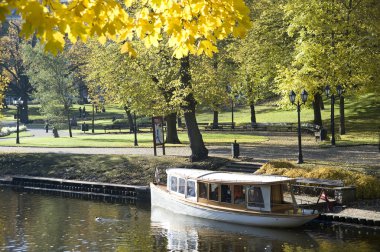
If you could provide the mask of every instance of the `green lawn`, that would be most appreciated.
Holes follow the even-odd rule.
[[[335,106],[335,120],[337,145],[374,144],[378,144],[379,140],[380,124],[380,101],[376,94],[369,94],[358,97],[347,97],[345,103],[345,113],[347,133],[341,136],[339,134],[339,105],[337,100]],[[53,141],[49,138],[42,140],[25,139],[22,142],[31,146],[52,146],[56,145],[61,146],[110,146],[121,147],[130,146],[133,141],[133,135],[127,134],[118,135],[110,134],[105,135],[85,136],[77,136],[73,139],[60,138]],[[297,123],[297,114],[295,106],[288,110],[280,109],[276,106],[268,103],[256,106],[256,114],[257,122],[266,123]],[[216,133],[202,132],[206,144],[222,144],[229,143],[236,139],[238,141],[242,143],[247,143],[261,141],[265,141],[265,139],[244,134],[243,135],[228,133]],[[112,117],[119,118],[124,118],[126,114],[124,110],[120,106],[114,105],[106,105],[106,113],[95,113],[95,128],[97,133],[102,133],[104,125],[112,125]],[[234,109],[234,121],[238,124],[249,124],[250,120],[250,109],[246,106],[239,106]],[[38,112],[38,105],[30,105],[29,115],[33,123],[27,125],[28,128],[43,127],[44,118]],[[203,123],[211,123],[213,119],[213,112],[205,108],[198,108],[197,113],[197,121]],[[328,135],[330,135],[330,99],[324,98],[325,109],[322,112],[323,125],[328,131]],[[302,106],[301,113],[301,121],[304,123],[313,121],[313,111],[311,107]],[[10,105],[8,109],[1,112],[4,116],[1,120],[6,121],[14,121],[15,107]],[[219,113],[219,122],[231,122],[231,107],[227,107],[225,110]],[[148,133],[147,135],[139,135],[140,146],[151,146],[151,137]],[[78,126],[85,120],[87,124],[91,124],[92,114],[92,106],[87,104],[85,110],[91,114],[84,120],[78,118]],[[83,108],[83,105],[74,105],[71,112],[78,117],[79,106]],[[180,132],[180,139],[184,144],[188,144],[187,135]],[[2,145],[11,144],[12,140],[5,140],[0,143]],[[139,118],[138,121],[150,122],[150,118]],[[74,128],[79,129],[79,126]],[[324,144],[330,144],[326,142]]]
[[[21,137],[19,146],[50,147],[134,147],[134,134],[101,134],[81,133],[74,131],[74,133],[79,133],[72,138],[66,137],[53,138],[52,134],[47,134],[50,136],[37,138],[29,137]],[[231,133],[217,133],[210,132],[202,135],[206,145],[230,144],[236,140],[240,143],[248,144],[266,141],[267,137],[256,136],[249,134],[239,133],[235,134]],[[152,133],[139,133],[137,136],[139,147],[153,147]],[[186,132],[180,132],[179,137],[182,143],[180,145],[169,144],[166,146],[188,146],[189,144]],[[16,146],[14,138],[12,139],[0,140],[0,146]]]

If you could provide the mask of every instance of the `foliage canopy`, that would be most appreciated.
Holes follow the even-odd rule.
[[[133,55],[137,54],[130,43],[133,39],[140,39],[147,47],[158,46],[164,34],[168,39],[167,45],[174,49],[174,55],[179,58],[192,54],[200,55],[205,54],[210,56],[217,51],[216,42],[229,36],[242,37],[250,26],[249,11],[243,0],[231,0],[227,1],[213,0],[145,0],[141,1],[133,0],[118,1],[114,0],[75,0],[67,1],[51,0],[47,1],[29,0],[5,0],[0,3],[0,20],[2,21],[14,10],[24,21],[22,28],[22,34],[29,37],[35,34],[46,46],[46,50],[56,53],[64,48],[66,33],[69,40],[74,43],[79,39],[86,42],[89,37],[98,36],[100,42],[105,43],[107,38],[123,44],[121,51]]]

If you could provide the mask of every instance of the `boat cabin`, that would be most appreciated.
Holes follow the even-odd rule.
[[[223,207],[264,212],[281,212],[293,210],[297,207],[294,197],[289,190],[290,199],[284,200],[284,193],[290,184],[296,181],[295,179],[279,176],[273,176],[223,172],[192,169],[171,168],[167,170],[167,189],[170,193],[194,202]]]

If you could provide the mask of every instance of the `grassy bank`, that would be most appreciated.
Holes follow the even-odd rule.
[[[71,138],[67,136],[62,136],[58,138],[54,138],[51,133],[46,134],[46,137],[31,137],[30,133],[21,135],[21,144],[15,144],[15,134],[10,135],[9,138],[0,141],[0,146],[19,146],[42,147],[134,147],[134,135],[129,133],[105,134],[94,134],[88,133],[84,134],[79,131],[74,131],[74,136]],[[240,143],[249,144],[267,141],[268,137],[252,135],[248,132],[244,133],[236,133],[230,132],[228,133],[208,132],[203,134],[203,139],[206,145],[225,145],[233,143],[235,139]],[[139,147],[153,147],[152,133],[139,133],[137,136]],[[178,135],[182,144],[167,144],[167,146],[188,146],[189,144],[187,133],[181,131]]]
[[[130,155],[126,156],[118,155],[84,155],[62,154],[0,154],[0,176],[13,175],[22,175],[48,177],[66,179],[91,181],[111,183],[118,183],[134,185],[148,185],[153,179],[156,167],[164,168],[169,167],[189,167],[211,169],[216,169],[226,163],[229,159],[217,158],[210,158],[202,162],[190,163],[187,158],[175,157],[147,157]]]
[[[147,185],[153,181],[155,170],[157,168],[179,167],[217,170],[221,167],[225,166],[229,159],[213,157],[201,162],[191,163],[184,157],[148,157],[136,155],[101,155],[57,154],[0,154],[0,177],[16,175],[23,175],[87,181],[124,184],[137,185]],[[344,181],[345,185],[355,185],[357,189],[357,197],[367,199],[380,197],[380,180],[375,176],[338,166],[321,165],[299,165],[286,161],[271,161],[263,166],[258,172],[262,174],[266,174],[281,175],[291,177],[298,177],[328,179],[336,180],[337,179]]]

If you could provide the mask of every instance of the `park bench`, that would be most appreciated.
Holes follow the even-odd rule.
[[[201,127],[206,130],[210,127],[210,124],[208,123],[197,123],[198,127],[200,128]]]
[[[315,132],[320,131],[320,126],[318,125],[313,124],[309,123],[302,123],[301,126],[301,131],[307,133],[311,134],[315,134]]]
[[[108,125],[104,126],[104,132],[107,133],[107,129],[109,132],[110,130],[114,130],[118,129],[121,134],[122,125],[118,124],[114,124],[112,125]]]
[[[327,136],[327,132],[326,129],[322,128],[320,128],[320,129],[314,132],[314,134],[316,141],[321,140],[319,141],[323,141],[325,140]]]
[[[251,124],[243,126],[247,129],[250,129],[256,131],[267,131],[286,132],[292,132],[297,130],[297,128],[294,124],[286,123],[256,123],[252,125],[253,124]]]
[[[223,130],[229,128],[227,129],[231,129],[233,128],[232,125],[234,125],[235,127],[236,125],[235,121],[233,124],[231,123],[233,122],[221,122],[223,123],[218,123],[218,126],[215,128],[213,124],[214,123],[206,123],[207,125],[205,126],[205,130]]]
[[[153,128],[151,123],[141,123],[137,124],[137,128],[139,132],[140,129],[148,129],[149,131],[153,131]],[[165,125],[164,123],[164,127],[165,129]]]

